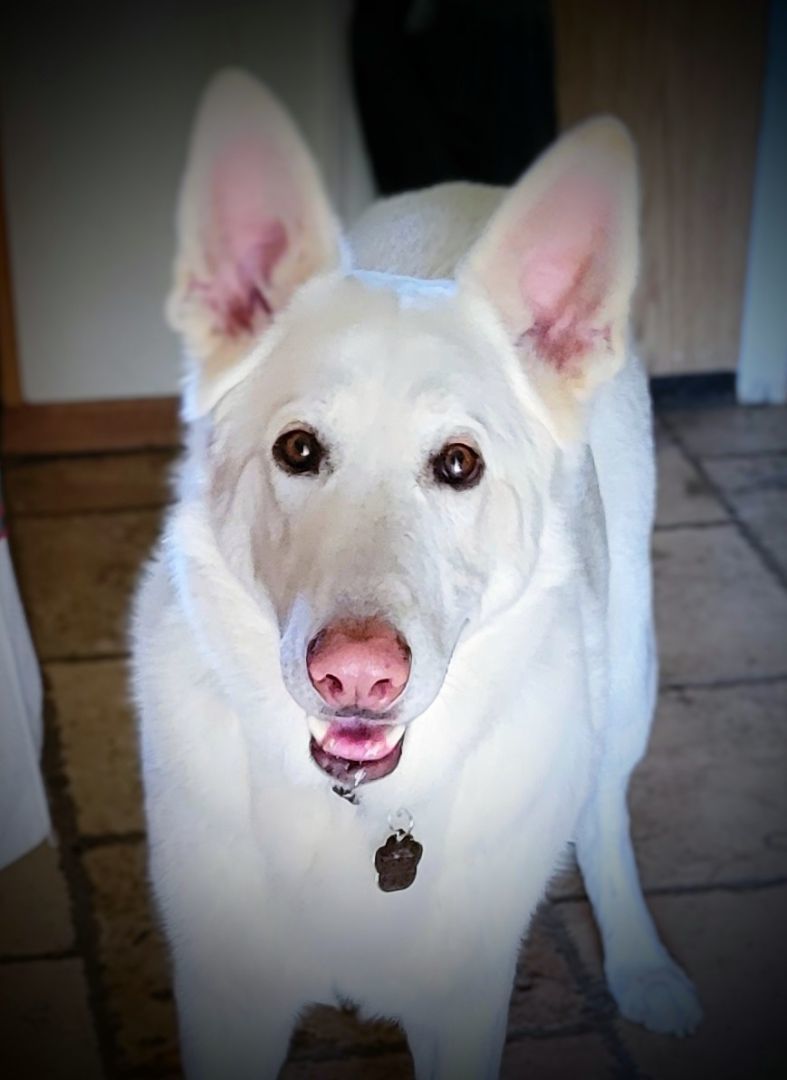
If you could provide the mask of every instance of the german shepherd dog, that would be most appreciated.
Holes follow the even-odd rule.
[[[178,249],[168,319],[184,340],[188,363],[183,405],[188,447],[177,479],[177,499],[137,597],[133,637],[153,885],[172,952],[185,1067],[189,1078],[275,1078],[299,1013],[308,1003],[356,1002],[362,1015],[395,1018],[405,1029],[419,1080],[497,1077],[517,956],[531,917],[572,841],[603,939],[606,979],[623,1015],[659,1032],[687,1033],[701,1017],[693,986],[661,945],[639,886],[625,808],[628,777],[646,747],[657,682],[649,554],[654,497],[654,466],[647,380],[629,345],[627,325],[638,265],[638,182],[633,144],[619,121],[599,117],[566,134],[509,190],[455,182],[377,202],[343,239],[309,153],[283,110],[263,87],[241,72],[225,71],[211,82],[198,112],[178,210]]]

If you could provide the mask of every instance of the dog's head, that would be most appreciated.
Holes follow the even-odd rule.
[[[311,158],[285,114],[265,90],[241,73],[223,73],[210,86],[199,111],[179,207],[176,280],[168,306],[169,322],[183,335],[190,364],[184,402],[200,479],[186,495],[204,504],[218,549],[248,598],[269,612],[278,631],[281,672],[286,689],[310,721],[312,755],[323,770],[338,779],[371,780],[389,773],[399,762],[403,732],[439,695],[458,643],[522,597],[539,556],[542,525],[556,461],[564,447],[581,436],[583,402],[624,363],[627,314],[636,271],[636,180],[631,143],[617,121],[595,120],[561,140],[509,193],[450,281],[420,280],[354,270]],[[477,673],[463,672],[455,682],[470,689]]]

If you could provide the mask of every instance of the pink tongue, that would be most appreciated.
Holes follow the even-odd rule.
[[[390,749],[385,742],[389,729],[388,725],[374,726],[358,724],[351,726],[333,721],[321,746],[324,750],[335,756],[358,762],[379,760],[387,755]]]

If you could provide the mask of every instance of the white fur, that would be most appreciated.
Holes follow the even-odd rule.
[[[176,502],[139,593],[134,622],[134,660],[154,889],[172,950],[185,1065],[190,1078],[275,1077],[284,1059],[295,1018],[311,1002],[356,1001],[363,1014],[396,1018],[407,1032],[419,1079],[497,1076],[519,943],[569,842],[573,839],[603,936],[608,980],[623,1013],[656,1030],[686,1032],[700,1017],[692,987],[660,945],[637,882],[625,811],[627,777],[645,749],[656,684],[649,559],[654,476],[647,384],[638,363],[617,350],[573,437],[558,416],[568,398],[543,389],[528,344],[516,346],[484,272],[501,193],[468,185],[449,185],[377,204],[358,225],[351,242],[361,271],[348,272],[331,256],[316,276],[277,283],[288,299],[244,347],[223,345],[201,311],[196,332],[183,325],[198,385]],[[401,764],[391,775],[360,788],[359,806],[340,799],[309,757],[307,717],[317,702],[305,672],[305,645],[322,625],[346,613],[384,615],[412,646],[412,676],[400,707],[407,727]],[[373,858],[398,807],[407,807],[424,851],[416,882],[403,892],[384,893],[376,886]],[[309,422],[330,445],[332,471],[314,478],[289,477],[274,465],[269,448],[283,428]],[[426,467],[431,453],[455,436],[474,441],[486,459],[486,475],[466,493],[437,488]],[[597,138],[587,131],[559,145],[560,160],[581,161],[617,132],[601,120]],[[252,100],[263,92],[239,75],[222,75],[208,97]],[[632,279],[610,303],[624,320],[633,283],[635,234],[618,262]],[[509,217],[532,193],[527,177],[503,204]],[[178,264],[178,289],[188,280],[192,235]],[[316,179],[296,156],[306,199]],[[329,221],[322,215],[320,245],[333,253]]]

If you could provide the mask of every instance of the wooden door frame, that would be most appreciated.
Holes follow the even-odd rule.
[[[14,312],[14,298],[11,277],[8,233],[6,225],[6,218],[2,163],[0,158],[0,403],[7,408],[20,406],[23,400],[18,358]]]
[[[750,227],[747,272],[744,293],[740,350],[737,371],[737,394],[739,402],[747,404],[784,404],[787,400],[787,306],[783,301],[784,282],[787,278],[787,247],[783,241],[787,231],[787,200],[784,195],[787,172],[787,71],[784,58],[787,54],[787,5],[775,2],[771,4],[768,49],[763,95],[763,106],[755,174],[752,217]]]

